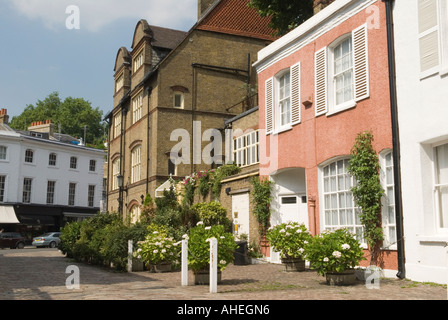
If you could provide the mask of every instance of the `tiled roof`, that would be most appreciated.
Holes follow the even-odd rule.
[[[275,31],[268,26],[270,19],[269,17],[261,17],[256,10],[251,8],[248,6],[249,0],[220,0],[217,4],[199,23],[196,29],[218,32],[255,38],[270,40],[276,40]]]
[[[151,25],[149,27],[152,32],[152,42],[153,46],[161,48],[170,49],[174,49],[185,37],[187,33],[186,32],[172,29],[169,29]]]

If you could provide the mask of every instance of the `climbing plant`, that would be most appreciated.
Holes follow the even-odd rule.
[[[381,200],[385,192],[381,186],[379,173],[380,167],[378,156],[372,145],[374,138],[371,132],[367,131],[358,134],[354,145],[351,151],[351,158],[349,162],[349,173],[356,179],[356,184],[351,189],[357,205],[361,209],[360,220],[364,227],[364,236],[371,252],[371,263],[375,263],[378,256],[379,250],[383,240],[384,240],[383,231],[381,224]]]
[[[260,228],[260,233],[263,237],[266,233],[266,231],[269,226],[269,222],[271,211],[270,207],[272,199],[271,191],[272,191],[273,182],[266,178],[261,178],[255,177],[251,179],[251,183],[253,187],[251,193],[252,197],[252,201],[254,205],[253,213],[257,220],[259,224]]]

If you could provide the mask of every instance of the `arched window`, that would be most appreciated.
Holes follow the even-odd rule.
[[[138,146],[131,150],[131,183],[133,183],[137,182],[141,180],[141,146]]]

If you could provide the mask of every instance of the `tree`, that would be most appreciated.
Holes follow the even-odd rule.
[[[106,125],[102,120],[102,111],[97,108],[93,109],[90,102],[80,98],[75,98],[69,97],[62,101],[58,92],[53,92],[42,101],[39,99],[35,105],[27,105],[23,112],[18,116],[12,118],[10,125],[13,128],[19,130],[26,130],[32,122],[51,120],[55,125],[55,131],[58,132],[60,125],[61,132],[76,137],[83,138],[85,132],[85,143],[101,148],[104,148],[103,144],[104,140],[104,135],[106,131]]]
[[[284,35],[301,24],[313,15],[313,0],[250,0],[249,6],[257,10],[262,17],[270,16],[271,20],[270,27],[276,30],[278,36]]]

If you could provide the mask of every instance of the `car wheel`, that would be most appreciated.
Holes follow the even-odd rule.
[[[23,242],[21,242],[17,244],[16,248],[19,249],[24,249],[25,245]]]
[[[56,243],[54,241],[49,244],[49,248],[55,248],[56,247]]]

